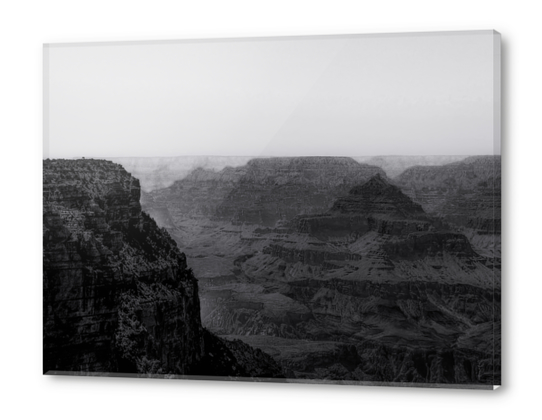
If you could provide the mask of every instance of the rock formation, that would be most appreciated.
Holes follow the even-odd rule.
[[[303,157],[301,158],[258,158],[250,160],[245,166],[227,167],[219,171],[197,168],[181,180],[175,182],[172,186],[143,194],[142,201],[143,205],[162,226],[172,227],[187,217],[203,217],[241,224],[246,223],[272,227],[279,221],[284,221],[301,214],[308,214],[326,211],[336,198],[344,194],[352,187],[367,180],[376,173],[386,176],[380,168],[355,162],[352,158],[328,157]]]
[[[353,186],[368,179],[377,173],[385,176],[382,170],[376,167],[357,163],[352,158],[329,157],[302,157],[298,158],[281,158],[253,159],[247,165],[246,173],[242,176],[239,182],[217,209],[217,216],[238,223],[249,223],[272,227],[279,221],[285,221],[302,214],[312,214],[327,210],[336,198],[342,195]]]
[[[205,330],[201,323],[197,280],[187,265],[185,257],[166,231],[158,227],[152,218],[140,210],[140,183],[119,165],[108,161],[84,160],[45,160],[43,188],[44,348],[44,371],[114,372],[152,374],[200,375],[212,371],[219,376],[236,376],[251,375],[269,377],[281,376],[281,371],[272,359],[258,356],[257,351],[245,345],[223,344],[222,340]],[[230,347],[228,352],[211,355],[213,348]]]
[[[430,225],[429,219],[420,205],[415,203],[398,188],[387,181],[378,173],[368,181],[351,189],[346,196],[340,197],[334,202],[329,211],[322,215],[299,216],[295,220],[298,230],[308,233],[320,239],[327,239],[332,237],[349,236],[355,235],[359,236],[371,230],[376,230],[381,233],[395,234],[401,234],[429,229]]]
[[[474,156],[455,163],[441,166],[416,166],[408,169],[393,180],[399,186],[414,200],[422,205],[427,212],[444,217],[457,224],[473,228],[487,233],[500,232],[500,217],[501,165],[500,156]]]
[[[182,180],[186,177],[193,171],[199,168],[212,172],[217,172],[229,166],[234,167],[245,165],[252,157],[242,156],[238,157],[210,156],[176,156],[174,157],[120,157],[110,158],[110,160],[121,165],[136,178],[140,180],[142,192],[150,193],[155,190],[167,188],[176,182]]]
[[[236,177],[224,177],[222,172],[195,171],[191,186],[197,199],[191,202],[187,181],[181,181],[176,188],[152,192],[143,204],[151,211],[159,207],[167,209],[171,226],[164,225],[185,252],[200,281],[202,323],[226,342],[238,340],[264,352],[280,363],[287,378],[365,381],[492,385],[500,382],[500,258],[486,250],[491,246],[496,250],[498,234],[489,236],[457,223],[448,207],[442,205],[441,212],[434,211],[445,199],[465,192],[474,181],[471,198],[479,203],[484,175],[488,186],[496,176],[488,169],[473,169],[478,181],[468,171],[471,160],[456,164],[461,175],[455,181],[459,187],[448,191],[448,176],[438,178],[423,201],[411,192],[420,188],[416,179],[409,184],[389,180],[380,169],[343,158],[278,158],[254,160],[230,172]],[[204,212],[202,203],[212,204]],[[424,186],[425,174],[419,181]]]
[[[421,204],[426,212],[440,218],[454,226],[461,229],[479,253],[491,257],[500,258],[501,208],[501,156],[473,156],[458,162],[441,166],[419,166],[410,168],[392,181],[416,202]]]
[[[175,221],[188,217],[214,217],[217,208],[231,192],[246,172],[246,168],[242,166],[237,168],[227,167],[218,172],[201,168],[197,168],[192,171],[183,179],[175,182],[169,187],[142,194],[142,205],[149,210],[150,214],[163,226],[174,227]]]

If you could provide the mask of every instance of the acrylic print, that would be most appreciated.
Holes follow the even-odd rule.
[[[44,46],[43,266],[43,369],[46,374],[63,374],[402,386],[452,387],[491,389],[500,384],[501,213],[500,116],[500,35],[493,31],[72,44],[53,44]]]

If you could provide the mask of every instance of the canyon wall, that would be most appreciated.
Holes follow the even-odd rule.
[[[140,210],[140,183],[119,165],[106,160],[45,160],[43,164],[43,207],[44,373],[51,371],[200,375],[212,371],[215,375],[232,376],[280,376],[281,372],[273,360],[255,357],[256,350],[244,345],[228,343],[229,351],[212,355],[212,349],[224,347],[223,341],[204,329],[201,324],[198,282],[186,262],[186,258],[166,231],[158,227],[153,219]]]

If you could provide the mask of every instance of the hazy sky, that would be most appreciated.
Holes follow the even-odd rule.
[[[46,114],[44,157],[182,156],[190,155],[257,156],[327,155],[346,156],[387,155],[463,155],[500,153],[500,146],[495,150],[495,140],[500,141],[497,107],[500,97],[494,86],[499,83],[498,60],[500,36],[491,31],[394,35],[279,38],[96,44],[51,44],[45,46]]]

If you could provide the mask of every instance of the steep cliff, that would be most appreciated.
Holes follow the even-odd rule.
[[[44,372],[55,371],[110,372],[173,374],[204,374],[208,370],[214,370],[225,376],[242,376],[256,370],[263,376],[278,376],[281,370],[269,360],[253,358],[249,368],[243,366],[235,356],[215,356],[210,360],[209,349],[220,345],[220,339],[204,330],[201,323],[197,280],[187,266],[185,257],[165,230],[158,227],[152,218],[140,210],[140,183],[117,164],[100,160],[45,160],[44,165],[43,193],[44,197],[43,221],[44,309]]]

